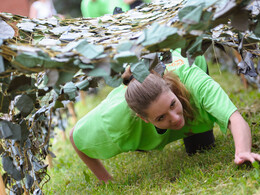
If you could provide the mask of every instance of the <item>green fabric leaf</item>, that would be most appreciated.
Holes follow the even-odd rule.
[[[65,94],[68,94],[70,100],[74,99],[76,97],[76,93],[77,89],[74,83],[73,82],[69,82],[67,83],[63,86],[63,90]]]
[[[60,26],[56,27],[49,31],[56,35],[59,35],[64,33],[65,32],[71,31],[70,30],[70,26]]]
[[[56,100],[54,104],[54,107],[55,109],[60,108],[64,108],[64,106],[62,102],[58,100]]]
[[[28,96],[24,94],[22,96],[21,95],[17,101],[16,101],[15,105],[21,113],[23,117],[25,117],[29,115],[32,111],[34,108],[34,103],[32,99]]]
[[[19,181],[24,177],[21,171],[17,170],[13,163],[13,161],[11,157],[9,156],[6,156],[2,157],[2,162],[4,170],[13,178],[17,181]]]
[[[34,44],[38,44],[41,40],[45,38],[46,37],[40,34],[36,34],[33,36],[33,40]]]
[[[104,78],[107,85],[111,86],[112,87],[117,87],[121,85],[123,80],[122,79],[122,78],[120,77],[116,78],[118,77],[105,76]]]
[[[4,72],[5,70],[5,68],[3,58],[4,57],[0,56],[0,73]]]
[[[84,69],[92,69],[95,67],[91,64],[88,64],[80,63],[78,64],[79,68]]]
[[[35,30],[36,24],[32,22],[25,22],[21,23],[17,24],[17,25],[21,30],[29,32],[33,32],[34,28]]]
[[[13,28],[4,21],[1,19],[0,20],[0,39],[5,39],[3,40],[8,39],[14,38],[13,37],[15,34],[15,32]]]
[[[18,55],[14,58],[13,65],[15,65],[14,61],[15,62],[18,62],[19,64],[29,68],[40,67],[48,68],[52,68],[63,67],[65,63],[52,60],[48,57],[38,56],[37,54],[27,53],[29,52],[25,52]]]
[[[21,128],[21,141],[20,139],[21,145],[23,145],[23,143],[27,140],[29,135],[29,131],[27,127],[26,121],[23,119],[22,122],[19,123],[19,124]]]
[[[25,185],[26,189],[31,189],[32,185],[33,187],[34,182],[34,178],[32,177],[28,174],[25,175],[26,180],[25,181]]]
[[[9,139],[15,140],[16,141],[20,141],[21,139],[21,126],[17,124],[12,123],[8,121],[0,121],[0,138]]]
[[[72,80],[72,79],[75,74],[76,73],[70,72],[68,72],[59,70],[59,78],[57,82],[56,81],[56,86],[62,85],[63,84]]]
[[[182,48],[185,47],[186,43],[186,40],[177,34],[177,33],[167,37],[164,41],[160,42],[157,44],[152,45],[146,48],[151,52],[156,52],[162,49],[166,48],[173,49],[173,50],[178,48]]]
[[[130,67],[132,68],[130,68],[133,75],[135,79],[136,79],[140,82],[143,82],[145,79],[150,73],[148,69],[143,61],[140,61],[134,64],[130,64]]]
[[[80,33],[66,33],[68,32],[65,33],[60,36],[60,40],[64,42],[68,42],[73,41],[81,37],[83,35]]]
[[[195,24],[199,23],[202,13],[203,9],[202,5],[199,5],[195,6],[189,6],[185,7],[178,12],[178,15],[181,22],[189,24]]]
[[[37,66],[41,66],[43,64],[43,60],[42,58],[37,56],[36,54],[26,53],[20,53],[22,54],[18,54],[15,58],[14,61],[15,61],[27,67],[32,68]]]
[[[128,51],[132,48],[133,44],[132,42],[128,41],[129,42],[124,42],[120,44],[116,47],[117,51],[118,53],[119,51],[119,53],[124,51]]]
[[[211,21],[211,17],[212,19],[213,14],[212,12],[204,11],[202,14],[201,18],[199,23],[191,25],[185,24],[184,25],[186,30],[187,28],[187,31],[196,30],[202,31],[208,28],[209,28],[210,23]]]
[[[258,22],[254,30],[253,31],[255,35],[259,38],[260,38],[260,13],[258,17]]]
[[[4,94],[0,93],[0,112],[3,113],[9,113],[9,107],[11,100],[9,96],[5,96]]]
[[[122,65],[122,64],[127,63],[136,63],[138,62],[138,58],[134,52],[126,51],[122,51],[124,52],[120,52],[120,53],[115,55],[114,57],[114,61],[115,60]]]
[[[80,43],[79,44],[76,48],[76,49],[79,53],[87,58],[92,59],[96,58],[97,57],[103,53],[104,51],[104,49],[102,45],[96,45],[90,44],[85,40]]]
[[[196,6],[200,5],[204,8],[207,8],[212,5],[219,1],[220,0],[212,0],[208,1],[202,0],[188,0],[185,4],[184,6],[186,7],[187,6]]]
[[[8,126],[8,122],[6,121],[0,121],[0,138],[3,139],[3,138],[6,139],[13,135],[12,132],[11,128]]]
[[[76,87],[80,90],[86,90],[87,89],[89,85],[89,81],[86,79],[80,82],[76,83]]]
[[[111,62],[110,65],[112,69],[116,72],[123,72],[124,70],[124,68],[122,64],[114,62]]]
[[[102,68],[97,68],[93,70],[88,73],[88,76],[98,77],[102,77],[109,76],[109,73],[105,70]]]
[[[187,51],[191,56],[195,54],[196,53],[197,53],[201,54],[202,50],[202,41],[203,41],[202,37],[197,37],[195,41]]]
[[[35,88],[34,83],[35,85],[35,79],[33,79],[24,75],[20,75],[22,76],[17,76],[12,79],[11,82],[8,87],[7,91],[8,93],[13,92],[17,90],[21,91],[20,92],[29,90],[30,89]]]
[[[147,46],[155,44],[163,41],[169,36],[177,33],[177,28],[170,27],[166,26],[159,25],[158,23],[153,23],[151,27],[143,31],[143,32],[142,36],[139,37],[137,41],[137,44],[140,44],[140,42],[143,46]]]

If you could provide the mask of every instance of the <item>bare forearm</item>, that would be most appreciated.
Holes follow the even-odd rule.
[[[99,180],[104,181],[106,184],[110,179],[111,181],[112,177],[107,171],[99,159],[94,159],[89,157],[80,151],[77,151],[77,152],[79,156],[83,161],[96,176]]]
[[[237,112],[233,113],[230,119],[230,123],[229,128],[231,130],[234,140],[235,144],[236,154],[243,152],[251,152],[251,143],[252,145],[251,138],[251,133],[250,128],[246,122],[240,114],[236,111]]]
[[[247,123],[243,118],[238,111],[235,111],[231,116],[229,120],[229,128],[231,131],[234,139],[235,145],[235,158],[234,162],[237,164],[241,164],[245,162],[245,161],[249,161],[253,163],[256,160],[260,161],[260,155],[256,153],[252,153],[251,150],[252,141],[251,140],[251,131]]]

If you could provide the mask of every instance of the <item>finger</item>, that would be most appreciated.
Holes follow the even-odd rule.
[[[249,154],[248,156],[247,154],[245,158],[252,163],[256,160],[255,159],[252,154]]]
[[[260,155],[255,153],[252,153],[252,155],[256,161],[257,160],[260,161]]]
[[[245,160],[237,156],[235,156],[235,161],[234,159],[235,164],[240,165],[243,163],[244,163]]]
[[[241,164],[245,162],[246,161],[250,161],[252,164],[255,160],[255,159],[252,154],[253,153],[245,153],[247,154],[244,153],[242,154],[236,155],[235,161],[236,159],[235,163],[237,164]]]

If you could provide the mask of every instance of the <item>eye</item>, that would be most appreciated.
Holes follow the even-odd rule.
[[[170,107],[171,108],[173,108],[175,105],[176,101],[175,100],[171,102]]]
[[[165,116],[163,115],[161,116],[156,120],[160,121],[164,120]]]

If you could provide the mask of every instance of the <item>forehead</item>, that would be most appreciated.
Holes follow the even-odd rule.
[[[146,111],[148,118],[153,119],[154,119],[159,116],[164,114],[168,111],[171,104],[173,100],[175,100],[177,98],[175,94],[171,91],[169,90],[164,92],[163,92],[155,101],[151,103]]]

